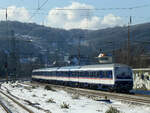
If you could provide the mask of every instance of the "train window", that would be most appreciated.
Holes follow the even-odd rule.
[[[93,71],[93,77],[96,78],[97,78],[97,72],[95,71]]]
[[[90,74],[87,76],[92,77],[93,77],[92,73],[93,75],[92,71],[87,72]]]
[[[77,71],[75,71],[74,74],[75,77],[79,76],[78,75]]]
[[[61,70],[60,75],[60,76],[64,76],[64,74]]]
[[[80,71],[78,71],[78,76],[80,76]]]
[[[61,73],[61,77],[62,75],[64,78],[65,74],[63,70]]]
[[[101,75],[100,73],[100,78],[112,78],[112,71],[102,71]]]
[[[75,71],[75,76],[78,77],[78,73],[79,72]]]
[[[98,75],[98,71],[95,71],[95,77],[98,78],[99,76]]]
[[[41,75],[42,75],[42,72],[38,73]]]
[[[74,76],[74,72],[72,70],[71,75],[73,78]]]
[[[55,72],[53,70],[52,72],[52,76],[55,76]]]
[[[108,78],[112,78],[112,71],[107,71],[107,76]]]
[[[105,78],[106,74],[106,72],[104,71],[102,71],[101,78]]]
[[[50,72],[48,72],[48,76],[51,76]]]
[[[59,71],[56,71],[56,76],[59,76]]]
[[[85,77],[85,74],[83,70],[81,73],[82,78],[83,77]]]
[[[83,77],[82,74],[83,76],[83,72],[81,71],[79,71],[79,76],[82,77]]]
[[[115,70],[115,75],[117,79],[132,79],[132,70],[130,68],[126,67],[116,67]]]
[[[55,76],[55,74],[53,70],[52,72],[52,76]]]
[[[85,71],[84,74],[85,77],[89,77],[89,72],[87,71]]]
[[[83,72],[79,71],[79,76],[82,77],[82,73]]]
[[[62,76],[62,72],[60,70],[59,72],[59,76]]]
[[[91,77],[95,77],[95,72],[93,71],[88,72],[90,73],[89,76]]]
[[[76,75],[75,71],[72,72],[73,77],[77,76]]]
[[[80,73],[81,77],[84,77],[84,71],[81,71]]]
[[[102,73],[103,75],[102,71],[98,71],[97,73],[97,77],[102,78]]]
[[[49,72],[49,76],[51,76],[51,72]]]
[[[42,74],[43,75],[45,76],[46,74],[47,73],[43,71]]]
[[[64,76],[67,77],[67,72],[64,71]]]
[[[78,76],[80,76],[81,72],[79,70],[78,72]]]
[[[32,72],[32,75],[36,75],[36,72]]]
[[[61,70],[59,75],[62,76],[63,76],[63,72]]]
[[[45,76],[47,76],[47,72],[45,70],[44,75]]]
[[[41,74],[45,76],[45,72],[41,72],[43,73]]]
[[[74,72],[74,77],[78,76],[77,75],[77,72],[75,70]]]
[[[70,77],[72,77],[72,72],[70,70]]]
[[[72,77],[75,77],[76,75],[75,71],[72,71]]]
[[[69,72],[67,70],[65,73],[65,76],[69,77],[67,76],[69,76]]]
[[[54,76],[56,76],[56,71],[52,71],[54,72]]]
[[[64,73],[65,77],[69,76],[68,75],[68,72],[66,70]]]

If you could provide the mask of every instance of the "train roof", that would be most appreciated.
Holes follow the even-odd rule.
[[[77,66],[71,66],[59,67],[45,68],[33,70],[33,72],[40,71],[62,71],[73,70],[71,71],[80,70],[93,70],[104,69],[102,70],[113,69],[115,67],[119,67],[124,66],[122,67],[127,67],[127,65],[121,64],[99,64],[95,65],[91,65]]]

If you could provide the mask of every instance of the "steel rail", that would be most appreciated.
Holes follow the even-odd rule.
[[[12,113],[9,109],[9,108],[5,106],[5,104],[1,101],[0,100],[0,105],[6,112],[7,113]]]
[[[25,110],[30,113],[35,113],[33,111],[29,109],[25,106],[14,99],[8,95],[4,93],[4,92],[0,90],[1,95],[2,94],[11,100],[19,106]]]
[[[150,106],[150,97],[146,97],[143,95],[137,95],[129,94],[119,93],[109,92],[97,90],[87,89],[79,88],[75,88],[67,86],[58,85],[43,83],[35,82],[31,82],[33,83],[28,83],[28,85],[33,85],[37,83],[39,84],[37,85],[49,85],[56,88],[62,88],[62,89],[73,93],[74,92],[84,96],[95,97],[101,97],[111,99],[118,100],[126,102],[133,103],[137,104],[146,105]]]

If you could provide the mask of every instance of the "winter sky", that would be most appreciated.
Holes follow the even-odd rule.
[[[68,29],[76,28],[87,29],[101,29],[109,27],[119,26],[123,26],[128,24],[130,16],[132,16],[132,24],[136,24],[148,22],[150,21],[150,17],[149,13],[150,9],[150,1],[148,0],[0,0],[0,20],[5,20],[6,16],[6,7],[7,9],[8,20],[15,20],[23,22],[32,22],[48,26],[53,27]]]

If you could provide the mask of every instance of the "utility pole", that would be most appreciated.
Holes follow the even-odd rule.
[[[37,7],[38,11],[40,9],[40,5],[39,0],[38,1],[38,9]]]
[[[127,64],[130,65],[130,26],[132,22],[132,17],[130,15],[130,21],[128,23],[128,35],[127,48],[128,52],[127,50]]]
[[[8,43],[8,45],[9,46],[8,33],[8,26],[7,15],[8,17],[7,12],[7,7],[6,9],[6,16],[5,14],[6,18],[6,32]],[[7,58],[5,65],[6,78],[7,83],[8,81],[8,60]],[[8,46],[8,49],[9,51],[10,48]]]
[[[11,66],[12,64],[12,71],[15,78],[16,78],[17,70],[17,58],[16,54],[17,56],[16,51],[16,40],[15,35],[13,29],[11,32],[12,43],[11,41],[12,45],[12,57],[11,55],[12,61],[11,59],[12,63]]]
[[[81,36],[80,35],[78,42],[78,63],[80,66],[80,49],[81,43],[80,45],[81,40]]]

